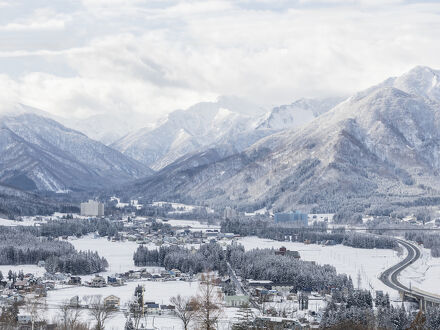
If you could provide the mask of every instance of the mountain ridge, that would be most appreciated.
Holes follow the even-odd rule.
[[[435,98],[437,85],[427,94],[417,95],[408,93],[410,80],[406,92],[397,88],[388,81],[356,94],[304,126],[281,132],[263,138],[242,152],[193,167],[185,163],[138,183],[134,188],[138,194],[148,185],[147,198],[154,198],[154,192],[161,198],[180,198],[220,206],[232,206],[251,209],[268,208],[286,210],[297,208],[308,210],[335,211],[352,198],[364,206],[387,201],[397,203],[404,199],[415,199],[438,194],[440,163],[439,153],[440,149],[440,107]],[[410,71],[407,77],[415,73]],[[393,83],[399,79],[393,77]],[[415,68],[416,71],[425,69]]]

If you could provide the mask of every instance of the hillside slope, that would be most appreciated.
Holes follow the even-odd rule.
[[[41,190],[56,191],[94,189],[117,183],[121,183],[151,174],[150,169],[134,160],[96,141],[90,139],[83,134],[65,127],[53,120],[33,113],[20,113],[16,115],[7,115],[0,117],[0,182],[26,190]]]
[[[348,99],[302,128],[287,131],[264,138],[241,153],[195,167],[190,167],[184,163],[162,171],[149,179],[139,182],[135,190],[150,198],[157,197],[205,201],[218,206],[230,205],[252,209],[264,207],[279,209],[292,209],[297,208],[333,211],[351,199],[363,204],[375,196],[383,200],[415,200],[423,196],[438,196],[440,161],[440,106],[436,98],[439,88],[436,82],[437,71],[422,67],[417,67],[401,77],[389,79],[384,83],[359,93]],[[398,83],[405,80],[405,84]]]

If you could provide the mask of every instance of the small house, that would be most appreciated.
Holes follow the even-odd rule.
[[[154,302],[145,302],[144,307],[147,311],[148,314],[155,314],[159,313],[160,308],[159,304],[157,304]]]
[[[69,285],[81,285],[81,277],[77,276],[71,276],[68,282]]]
[[[112,295],[109,296],[105,298],[104,299],[104,304],[107,308],[108,307],[115,309],[118,309],[120,305],[120,298],[116,296]]]
[[[95,287],[104,287],[106,286],[106,282],[104,278],[102,276],[98,275],[96,275],[92,280],[90,284],[90,286]]]

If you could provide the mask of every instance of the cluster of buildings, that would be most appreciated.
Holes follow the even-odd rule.
[[[119,234],[119,238],[114,239],[133,241],[139,244],[154,244],[159,246],[163,244],[176,245],[195,244],[208,243],[212,241],[231,240],[240,236],[232,233],[223,233],[217,229],[197,230],[181,227],[172,227],[166,224],[166,222],[160,225],[153,219],[133,219],[130,223],[124,225],[124,232]]]
[[[9,306],[15,303],[21,303],[25,301],[26,296],[41,297],[47,297],[47,291],[55,288],[55,281],[48,280],[41,277],[37,277],[30,273],[17,276],[14,273],[14,276],[10,278],[8,277],[0,280],[0,308]]]
[[[137,210],[141,210],[143,207],[143,205],[138,202],[140,201],[136,200],[129,200],[131,201],[124,203],[125,202],[121,202],[120,198],[114,196],[110,198],[110,201],[116,202],[116,208],[122,209],[126,207],[132,207],[136,209]]]

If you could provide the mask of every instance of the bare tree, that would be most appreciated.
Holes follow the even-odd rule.
[[[97,295],[93,296],[89,296],[85,297],[86,302],[87,302],[90,314],[95,321],[96,321],[95,330],[104,330],[104,326],[106,321],[114,316],[116,309],[111,306],[107,306],[104,302],[101,295]]]
[[[181,320],[183,324],[184,330],[188,330],[188,327],[191,321],[195,318],[197,311],[198,304],[195,299],[190,297],[186,298],[179,295],[175,296],[170,299],[171,304],[175,306],[175,312],[177,317]]]
[[[135,329],[139,329],[141,320],[143,319],[145,314],[146,314],[144,310],[143,305],[140,304],[138,299],[136,297],[134,300],[129,303],[129,316],[132,321],[133,321],[133,325]]]
[[[62,322],[60,328],[63,330],[67,330],[74,329],[79,326],[80,322],[79,322],[82,311],[79,306],[73,305],[70,303],[71,302],[67,300],[60,304],[59,309],[59,316]]]
[[[44,317],[45,313],[43,312],[47,310],[47,307],[46,300],[44,297],[30,296],[25,298],[25,310],[29,315],[31,319],[31,324],[32,330],[36,329],[35,328],[35,324],[40,322],[44,322],[45,321]]]
[[[201,281],[199,291],[195,299],[197,313],[196,314],[196,318],[201,328],[205,330],[215,330],[219,319],[223,312],[223,305],[222,307],[223,300],[222,293],[216,285],[216,280],[214,276],[210,274],[202,274]]]

